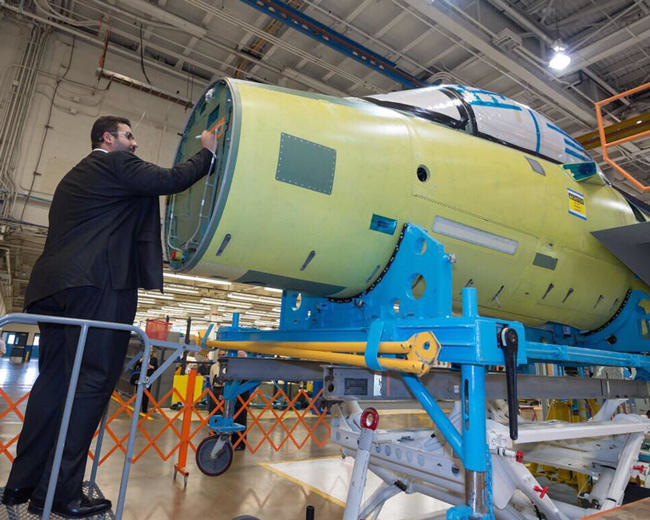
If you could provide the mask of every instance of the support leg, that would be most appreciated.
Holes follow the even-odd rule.
[[[462,383],[461,391],[462,401],[462,435],[463,459],[465,470],[465,485],[466,503],[471,509],[471,517],[479,519],[485,518],[489,512],[487,468],[486,459],[486,422],[485,399],[485,367],[470,365],[463,365],[461,369]]]

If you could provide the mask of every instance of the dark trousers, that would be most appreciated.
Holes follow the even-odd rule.
[[[6,487],[19,488],[35,488],[32,498],[45,499],[55,448],[80,331],[79,327],[40,323],[39,375],[33,387],[27,405],[24,424],[17,446],[17,453]],[[67,502],[81,496],[81,488],[90,444],[119,377],[128,345],[129,332],[90,328],[88,334],[77,386],[55,494],[55,500]],[[64,290],[29,306],[29,313],[132,324],[137,306],[137,290],[114,290],[110,288],[77,287]]]

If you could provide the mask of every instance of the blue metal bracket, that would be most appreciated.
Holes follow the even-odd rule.
[[[578,335],[576,345],[589,348],[604,348],[609,351],[628,352],[650,352],[650,295],[641,290],[635,290],[630,292],[618,313],[607,325],[594,332]]]
[[[384,370],[378,360],[378,353],[384,326],[383,320],[376,320],[371,323],[369,330],[368,339],[365,351],[365,361],[368,367],[373,370],[380,371]]]
[[[202,339],[201,345],[203,349],[207,350],[207,341],[214,327],[214,323],[210,323],[208,326]]]
[[[245,382],[237,381],[231,381],[224,386],[224,391],[223,396],[225,400],[234,400],[240,395],[248,391],[254,390],[262,383],[259,381],[249,381]]]
[[[231,433],[245,430],[246,426],[237,423],[233,421],[232,417],[225,417],[221,415],[214,415],[209,418],[208,423],[208,428],[214,433]]]

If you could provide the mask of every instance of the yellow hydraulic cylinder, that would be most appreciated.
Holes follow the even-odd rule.
[[[283,342],[261,341],[229,341],[207,340],[205,344],[208,348],[215,349],[240,350],[248,352],[289,357],[333,363],[338,363],[367,368],[365,356],[349,352],[365,353],[366,343],[362,342]],[[379,344],[378,354],[406,354],[406,359],[379,356],[378,361],[383,368],[422,375],[426,373],[437,360],[441,347],[436,337],[430,332],[422,332],[414,335],[405,342],[383,342]]]

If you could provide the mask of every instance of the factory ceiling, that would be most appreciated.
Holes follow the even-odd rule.
[[[0,3],[0,9],[13,16],[18,13],[102,48],[107,42],[111,51],[202,85],[220,77],[233,77],[344,96],[361,96],[435,83],[460,83],[500,93],[530,106],[576,137],[596,130],[594,102],[650,81],[650,0],[434,0],[284,0],[65,0],[61,2],[6,0]],[[643,183],[650,184],[650,141],[646,139],[616,147],[610,155]],[[605,125],[612,125],[650,112],[650,90],[606,107]],[[26,267],[38,253],[42,236],[13,237],[12,249]],[[184,282],[199,293],[184,293],[197,306],[202,298],[224,296],[222,288],[176,279],[181,290]],[[563,43],[573,60],[562,73],[551,70],[547,64],[557,42]],[[633,192],[628,182],[602,162],[603,169],[618,188]],[[225,288],[238,293],[252,292],[260,297],[270,294],[261,288]],[[272,316],[278,312],[259,301],[252,301],[254,309]],[[26,269],[15,276],[14,283],[24,283],[29,274]],[[641,200],[650,201],[649,195],[636,194]],[[650,118],[639,118],[644,128]],[[590,151],[600,161],[598,148]]]

